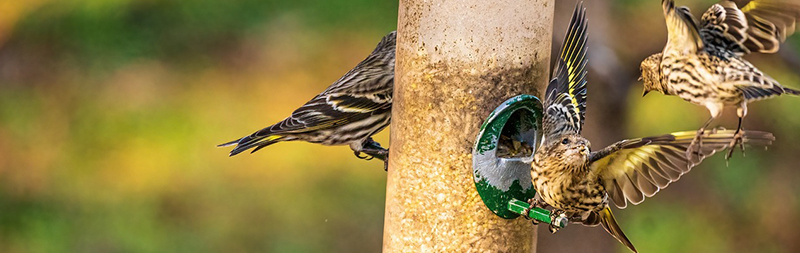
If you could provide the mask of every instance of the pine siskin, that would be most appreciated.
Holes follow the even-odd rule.
[[[349,145],[357,157],[364,159],[378,158],[384,161],[385,165],[388,158],[388,151],[370,137],[390,124],[394,75],[396,36],[395,30],[384,37],[368,57],[321,93],[296,110],[287,118],[280,122],[237,140],[218,145],[219,147],[236,146],[229,154],[233,156],[254,147],[251,153],[278,142],[298,140],[326,145]]]
[[[751,52],[773,53],[777,51],[781,42],[795,31],[795,24],[800,15],[800,5],[783,0],[754,0],[739,10],[733,1],[723,0],[708,9],[698,23],[685,6],[675,7],[673,0],[661,0],[668,31],[668,41],[662,52],[650,56],[641,63],[641,78],[644,82],[644,95],[653,90],[669,95],[675,95],[689,102],[706,107],[712,116],[699,130],[692,146],[688,152],[694,152],[704,131],[714,119],[720,115],[724,106],[732,105],[736,106],[739,119],[736,136],[731,145],[741,144],[742,120],[747,115],[747,103],[784,94],[800,95],[800,91],[781,86],[777,81],[763,73],[741,57]],[[725,157],[729,159],[733,151],[733,147]]]
[[[632,251],[637,251],[617,223],[608,204],[608,198],[612,199],[617,207],[625,208],[628,202],[639,204],[647,197],[651,197],[661,189],[665,188],[707,157],[730,146],[730,141],[734,139],[735,132],[731,130],[711,131],[704,133],[701,150],[692,156],[687,156],[686,152],[696,132],[679,132],[660,136],[620,141],[596,152],[590,152],[590,142],[580,135],[585,116],[587,90],[586,85],[587,44],[585,10],[579,4],[574,13],[554,72],[554,76],[547,88],[544,105],[546,109],[543,120],[544,137],[539,148],[535,152],[531,172],[533,183],[538,197],[532,201],[532,207],[552,206],[554,216],[565,215],[570,221],[588,226],[602,225],[605,230]],[[769,132],[747,131],[743,136],[743,142],[755,145],[769,145],[775,139]],[[551,231],[555,232],[558,228],[551,226]]]

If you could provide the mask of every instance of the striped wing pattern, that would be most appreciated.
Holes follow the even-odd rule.
[[[568,133],[580,134],[585,117],[587,91],[586,87],[587,45],[587,22],[585,10],[582,6],[578,6],[573,15],[558,59],[554,71],[554,76],[547,88],[545,101],[546,111],[543,126],[547,138]]]
[[[723,0],[709,8],[702,17],[700,23],[700,30],[704,43],[710,46],[711,51],[729,51],[741,56],[752,52],[771,53],[777,52],[780,44],[790,35],[794,33],[796,26],[796,22],[800,17],[800,6],[795,2],[784,0],[757,0],[751,1],[740,10],[735,3],[729,0]]]
[[[592,159],[591,170],[599,175],[610,197],[618,208],[625,208],[629,202],[635,205],[641,203],[647,197],[652,197],[660,190],[665,188],[671,183],[676,181],[704,159],[728,147],[735,134],[735,130],[719,130],[717,131],[707,131],[702,139],[702,145],[697,155],[687,157],[686,152],[696,133],[695,131],[679,132],[660,136],[626,140],[621,141],[593,154],[604,153],[601,157]],[[755,131],[745,131],[743,139],[744,143],[757,146],[769,146],[775,137],[770,133]]]
[[[721,73],[725,73],[722,77],[724,82],[723,86],[734,87],[740,91],[745,101],[750,102],[769,98],[781,95],[785,93],[791,93],[794,91],[784,87],[771,77],[765,74],[750,63],[738,57],[728,58],[728,64],[724,65]]]
[[[383,38],[374,51],[364,60],[334,83],[327,89],[293,112],[291,116],[280,122],[268,128],[263,129],[263,134],[294,133],[299,133],[326,128],[359,120],[373,112],[391,108],[394,75],[395,43],[396,32],[393,32]]]
[[[392,32],[384,37],[378,44],[373,52],[364,60],[321,93],[296,110],[287,118],[273,125],[258,131],[241,139],[220,145],[221,146],[238,145],[230,154],[234,155],[251,148],[256,147],[252,152],[281,140],[301,140],[329,145],[342,145],[350,142],[362,140],[386,127],[390,121],[394,75],[396,32]]]

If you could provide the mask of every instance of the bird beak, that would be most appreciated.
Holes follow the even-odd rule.
[[[637,80],[638,82],[639,80],[639,82],[643,80],[643,76],[640,75]]]
[[[645,97],[650,91],[645,88],[643,91],[642,97]]]
[[[579,146],[580,144],[582,148],[581,151],[584,155],[588,155],[590,154],[590,150],[588,145],[587,144],[586,140],[582,140],[579,142]]]

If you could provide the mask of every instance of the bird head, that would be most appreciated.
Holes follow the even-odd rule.
[[[584,164],[587,162],[590,152],[590,142],[578,134],[571,134],[569,135],[565,135],[551,141],[550,145],[553,147],[552,153],[561,154],[563,162],[577,165]]]
[[[660,66],[662,55],[661,53],[651,55],[642,61],[640,67],[641,75],[638,80],[643,81],[644,90],[643,91],[643,96],[654,90],[663,92],[661,87],[660,80]]]

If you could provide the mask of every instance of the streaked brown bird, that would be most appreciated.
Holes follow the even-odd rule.
[[[585,10],[579,4],[576,8],[554,70],[554,76],[547,88],[544,102],[545,110],[543,121],[543,140],[535,152],[532,164],[531,175],[538,196],[532,201],[531,207],[552,207],[554,216],[564,215],[574,222],[589,226],[601,225],[606,231],[632,251],[637,251],[617,223],[608,204],[609,197],[618,208],[625,208],[628,202],[638,204],[678,179],[706,157],[729,147],[736,134],[734,130],[708,131],[703,135],[701,150],[689,157],[686,152],[695,135],[696,131],[680,132],[653,137],[625,140],[613,144],[599,151],[590,152],[590,142],[580,135],[585,116],[587,90],[586,86],[587,44]],[[769,132],[747,131],[742,137],[745,143],[756,145],[769,145],[775,139]],[[551,232],[557,231],[557,227],[551,226]]]
[[[724,106],[736,106],[739,119],[736,135],[731,145],[741,144],[742,131],[742,120],[747,114],[747,104],[753,101],[765,99],[785,94],[800,95],[800,91],[783,86],[741,57],[752,52],[773,53],[777,51],[781,42],[794,32],[796,22],[800,16],[800,4],[786,0],[754,0],[740,9],[732,1],[724,0],[710,7],[698,22],[686,6],[676,7],[673,0],[662,0],[662,6],[668,29],[668,40],[662,52],[649,56],[640,65],[645,95],[651,91],[659,91],[667,95],[674,95],[690,102],[707,108],[712,116],[698,130],[694,143],[688,152],[696,151],[705,130],[713,120],[719,116]],[[733,147],[725,157],[729,159],[733,151]]]
[[[298,140],[326,145],[349,145],[357,157],[364,159],[378,158],[387,162],[388,152],[370,137],[390,124],[394,75],[396,36],[394,31],[384,37],[368,57],[322,92],[303,105],[282,121],[236,140],[219,145],[219,147],[236,146],[229,154],[233,156],[249,149],[253,148],[251,153],[278,142]]]

